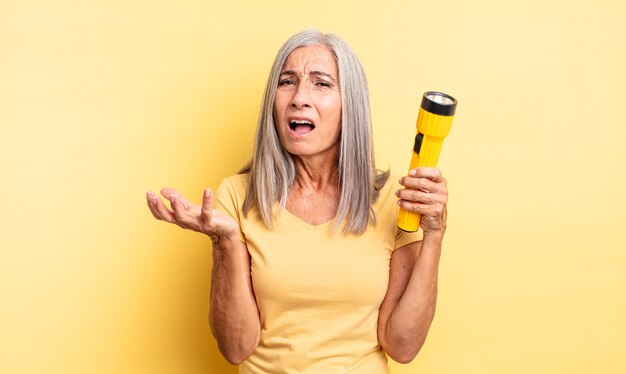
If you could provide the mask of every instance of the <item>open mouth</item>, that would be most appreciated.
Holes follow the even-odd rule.
[[[311,132],[315,128],[314,124],[307,120],[294,120],[290,121],[289,126],[291,130],[298,134],[303,134]]]

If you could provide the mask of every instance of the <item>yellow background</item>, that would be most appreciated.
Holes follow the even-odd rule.
[[[197,202],[205,186],[215,188],[222,178],[235,172],[249,156],[262,90],[274,56],[284,39],[305,28],[314,27],[343,36],[359,54],[369,77],[378,165],[403,174],[408,164],[420,97],[425,90],[440,90],[455,96],[460,104],[439,164],[450,183],[449,224],[442,261],[438,312],[426,345],[411,365],[391,364],[394,373],[626,373],[626,140],[625,6],[623,1],[368,1],[264,2],[158,1],[0,1],[0,280],[0,373],[236,373],[220,356],[207,324],[211,255],[209,239],[153,220],[144,202],[145,191],[172,185]]]

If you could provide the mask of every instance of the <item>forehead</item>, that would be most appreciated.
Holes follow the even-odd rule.
[[[319,45],[312,46],[308,46],[300,47],[291,52],[285,62],[282,70],[292,70],[301,73],[306,73],[310,71],[322,71],[335,76],[337,75],[337,66],[335,60],[334,55],[328,47]]]

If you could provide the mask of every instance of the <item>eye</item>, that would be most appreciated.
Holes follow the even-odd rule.
[[[291,85],[295,84],[294,80],[290,79],[285,79],[280,81],[279,82],[279,86]]]
[[[329,88],[333,86],[329,83],[325,81],[319,81],[315,84],[318,86],[324,87],[328,87]]]

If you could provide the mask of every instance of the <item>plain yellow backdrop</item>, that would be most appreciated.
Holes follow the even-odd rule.
[[[292,33],[312,27],[341,35],[354,47],[367,72],[370,86],[378,166],[400,174],[406,171],[421,93],[437,89],[455,96],[459,103],[451,134],[445,142],[439,164],[450,184],[449,223],[441,266],[439,307],[426,346],[410,365],[392,364],[392,373],[626,373],[626,115],[623,108],[626,97],[626,8],[623,1],[375,1],[259,2],[165,1],[0,1],[0,263],[0,373],[236,373],[219,354],[207,323],[211,258],[209,239],[153,220],[145,204],[145,192],[171,185],[199,203],[204,186],[215,188],[222,178],[232,174],[248,159],[265,79],[278,48]]]

